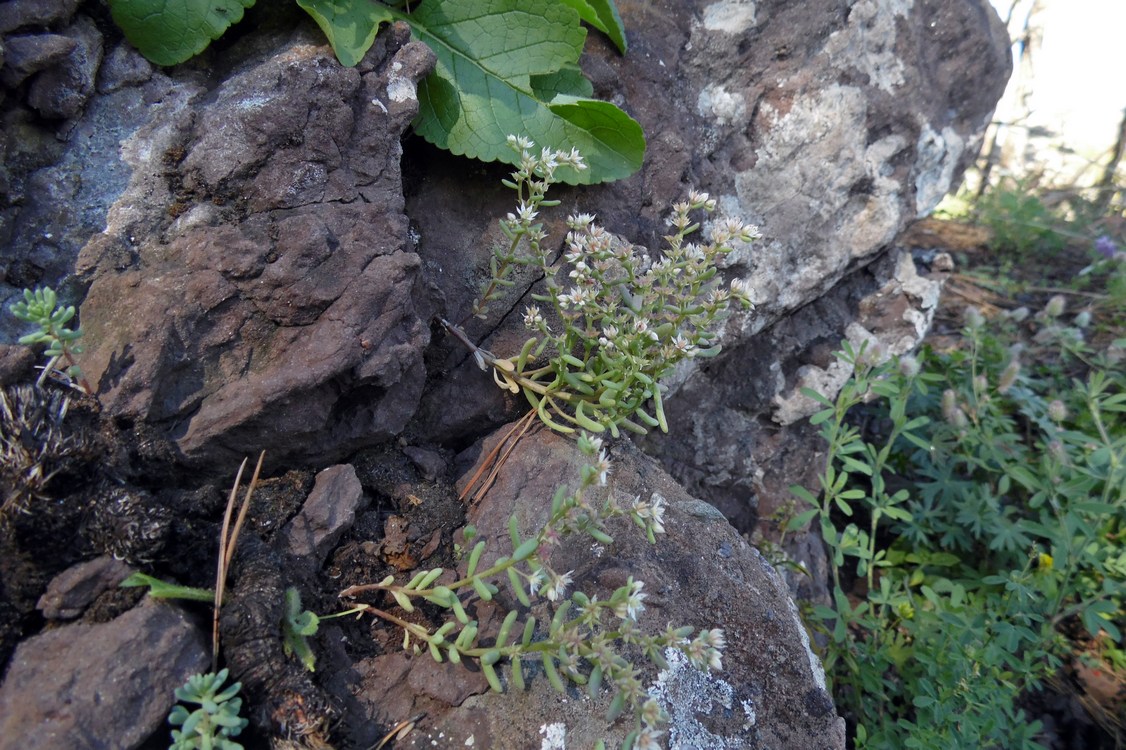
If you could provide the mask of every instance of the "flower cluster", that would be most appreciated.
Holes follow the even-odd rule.
[[[516,266],[525,266],[545,252],[540,245],[546,237],[541,224],[536,223],[540,208],[558,205],[557,201],[546,201],[546,193],[550,186],[558,181],[556,174],[561,167],[579,171],[587,170],[587,165],[576,149],[566,152],[544,148],[536,155],[534,145],[528,138],[509,135],[508,144],[521,155],[519,167],[504,184],[517,192],[517,207],[498,223],[508,241],[507,245],[495,247],[490,261],[491,280],[479,299],[474,303],[473,314],[482,318],[486,315],[488,304],[499,297],[503,288],[512,284],[508,277]],[[521,247],[525,243],[528,249],[521,253]]]
[[[635,727],[630,736],[634,749],[657,747],[667,712],[645,691],[640,670],[629,657],[639,654],[662,670],[668,667],[664,654],[670,648],[678,650],[699,670],[721,670],[725,638],[721,629],[700,629],[693,638],[693,628],[668,626],[657,634],[646,634],[638,624],[647,596],[643,582],[631,577],[605,599],[579,591],[568,592],[574,582],[574,571],[559,572],[550,565],[553,548],[567,535],[581,532],[601,544],[613,543],[605,525],[611,518],[626,515],[644,530],[651,543],[664,529],[666,500],[655,492],[648,501],[617,502],[609,497],[597,503],[591,496],[605,485],[612,468],[601,439],[582,432],[577,444],[589,462],[582,468],[580,486],[571,494],[561,487],[551,502],[551,514],[541,530],[530,538],[521,540],[514,517],[509,526],[513,552],[486,569],[478,570],[485,543],[479,540],[468,557],[465,577],[452,583],[438,586],[442,568],[419,572],[406,585],[396,584],[393,575],[377,584],[353,587],[340,594],[350,598],[368,591],[382,592],[408,613],[420,598],[451,611],[455,618],[433,630],[368,604],[357,607],[403,628],[405,647],[428,651],[436,661],[476,659],[491,687],[499,693],[504,689],[497,668],[503,658],[510,664],[509,684],[524,687],[524,666],[529,660],[539,662],[550,683],[562,693],[566,680],[584,687],[593,698],[604,686],[613,693],[609,719],[614,720],[628,708],[635,714]],[[516,608],[508,612],[491,646],[480,643],[477,620],[470,620],[463,594],[494,602],[501,589],[491,581],[507,579],[511,594],[526,610],[539,611],[544,599],[553,611],[545,632],[530,612],[525,617],[521,635],[513,639],[520,614]],[[467,530],[467,539],[476,534]]]
[[[762,237],[756,226],[725,218],[713,223],[706,243],[689,241],[701,228],[692,215],[716,211],[716,201],[705,193],[692,191],[687,199],[674,205],[664,252],[656,259],[602,228],[589,213],[569,216],[562,264],[556,264],[545,248],[543,226],[534,223],[540,208],[556,203],[544,199],[558,164],[582,164],[575,152],[565,155],[545,150],[535,155],[528,140],[513,137],[510,142],[522,152],[520,169],[505,184],[517,191],[518,208],[500,223],[511,244],[494,252],[491,280],[473,310],[481,315],[500,288],[514,283],[508,277],[516,266],[538,266],[546,278],[546,288],[523,313],[524,325],[535,334],[516,357],[504,359],[482,355],[482,362],[492,365],[498,384],[514,392],[523,392],[546,425],[563,432],[608,430],[617,436],[619,427],[642,433],[652,426],[666,430],[659,380],[684,360],[715,355],[719,350],[717,329],[734,301],[747,310],[753,307],[752,292],[745,280],[737,279],[725,287],[717,282],[717,263],[740,243],[750,243]]]

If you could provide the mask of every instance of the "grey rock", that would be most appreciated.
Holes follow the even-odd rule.
[[[68,569],[51,580],[45,593],[40,597],[37,607],[47,619],[60,620],[77,618],[102,593],[120,583],[131,573],[128,565],[110,556],[101,556]]]
[[[5,51],[2,74],[0,80],[5,85],[14,88],[24,81],[27,77],[63,60],[78,46],[77,41],[70,37],[57,34],[28,35],[12,36],[5,39]]]
[[[671,748],[844,748],[844,723],[833,709],[819,661],[812,653],[783,580],[712,507],[690,497],[652,460],[625,441],[611,446],[612,468],[605,493],[622,498],[659,493],[670,503],[665,517],[667,533],[650,546],[632,522],[624,520],[611,528],[615,541],[611,547],[594,546],[589,538],[567,538],[550,554],[557,571],[575,571],[575,587],[604,600],[631,575],[644,582],[648,597],[638,624],[647,631],[663,629],[667,624],[725,628],[728,644],[721,671],[703,674],[674,659],[663,675],[652,669],[643,672],[643,683],[659,695],[670,712],[669,737]],[[385,656],[387,672],[365,668],[361,698],[386,725],[425,712],[425,717],[400,744],[410,748],[459,748],[468,747],[540,748],[548,730],[566,742],[551,747],[590,747],[599,738],[616,747],[633,721],[605,723],[606,695],[591,701],[579,691],[559,696],[540,672],[530,669],[527,692],[513,690],[504,696],[468,691],[439,696],[418,687],[433,679],[429,656]],[[573,441],[544,430],[525,435],[500,471],[490,493],[470,510],[468,519],[488,545],[480,563],[482,568],[510,549],[508,518],[515,513],[521,535],[526,538],[539,529],[549,513],[549,499],[559,485],[575,486],[583,460]],[[497,626],[504,613],[478,602],[471,615],[480,619],[484,633]],[[505,431],[500,430],[472,451],[485,456]],[[550,613],[537,604],[532,613],[550,618]],[[466,483],[476,467],[468,467],[460,481]],[[504,591],[497,600],[511,606]]]
[[[208,669],[209,653],[202,634],[176,607],[151,601],[107,623],[97,625],[69,624],[23,641],[12,656],[0,693],[0,745],[28,750],[70,750],[81,749],[128,750],[137,747],[166,721],[174,690],[191,675]]]
[[[281,546],[291,554],[301,557],[313,557],[319,565],[336,545],[342,535],[351,527],[363,499],[363,490],[354,468],[348,464],[328,468],[317,474],[314,486],[298,515],[283,528]]]
[[[422,477],[428,481],[432,481],[445,475],[448,468],[446,461],[440,453],[424,448],[412,446],[403,447],[403,452],[412,462],[419,471]]]
[[[583,67],[593,76],[596,94],[619,102],[641,123],[649,143],[641,173],[621,182],[580,191],[557,190],[568,210],[593,212],[608,229],[651,249],[660,247],[671,205],[694,187],[708,191],[720,203],[717,214],[760,225],[764,240],[732,256],[723,276],[746,280],[754,291],[757,311],[734,316],[725,331],[725,358],[753,354],[756,360],[784,358],[749,345],[762,330],[816,300],[851,273],[877,259],[909,223],[932,209],[973,158],[1011,68],[1007,34],[987,0],[900,0],[885,2],[699,0],[663,6],[659,13],[646,4],[627,4],[620,10],[632,42],[629,54],[620,56],[594,34]],[[408,193],[408,211],[419,228],[419,253],[441,288],[436,304],[453,322],[467,318],[487,266],[486,249],[500,239],[494,219],[512,208],[512,192],[486,184],[466,192],[462,167],[421,153],[416,164],[427,175]],[[494,424],[499,413],[512,417],[521,404],[489,389],[457,342],[442,341],[444,357],[433,359],[451,371],[422,401],[416,431],[427,438],[471,435],[482,423]],[[516,311],[522,313],[532,276],[517,285],[487,320],[466,323],[470,337],[501,356],[516,353],[525,337]],[[545,210],[546,228],[561,237],[560,217]],[[829,335],[838,341],[845,336],[844,324]],[[481,384],[478,394],[466,396],[472,382]],[[724,369],[738,378],[741,364]]]
[[[918,275],[908,251],[891,254],[855,273],[818,300],[732,348],[713,366],[691,378],[664,404],[672,437],[653,433],[641,442],[689,492],[717,506],[738,529],[774,543],[782,539],[781,524],[803,510],[788,488],[796,483],[816,492],[818,470],[824,466],[824,446],[817,429],[804,420],[818,409],[815,402],[800,392],[805,386],[833,397],[852,372],[833,356],[843,338],[858,347],[862,341],[881,344],[888,354],[904,354],[916,346],[930,326],[937,304],[941,282]],[[819,543],[793,533],[786,535],[785,553],[814,572],[825,567]],[[821,602],[827,595],[824,577],[807,579],[787,574],[794,593]],[[772,352],[770,357],[755,356],[762,351]]]
[[[80,0],[10,0],[3,4],[3,13],[0,13],[0,34],[6,34],[17,29],[48,26],[69,20],[80,4]]]
[[[6,345],[0,344],[0,387],[5,387],[29,379],[32,374],[32,368],[37,360],[33,351],[28,347],[20,345]]]
[[[127,43],[123,42],[113,47],[106,55],[98,72],[97,91],[101,94],[108,94],[125,87],[144,83],[152,77],[155,68],[137,50]]]
[[[248,441],[267,450],[268,459],[279,463],[298,454],[304,462],[332,460],[359,445],[397,434],[414,410],[423,385],[422,353],[430,331],[413,298],[421,264],[407,248],[399,166],[400,136],[417,109],[417,100],[390,101],[385,114],[373,101],[383,99],[391,76],[416,80],[428,71],[433,56],[401,30],[380,36],[366,67],[341,68],[327,48],[298,43],[248,66],[204,99],[184,85],[179,106],[169,107],[125,144],[125,158],[134,171],[130,186],[110,210],[107,229],[84,247],[78,269],[91,283],[83,314],[90,345],[83,363],[107,410],[119,416],[147,421],[167,431],[190,461],[227,463],[242,455]],[[124,319],[117,313],[120,299],[129,299],[131,315]]]
[[[79,15],[73,24],[60,33],[74,42],[74,47],[58,64],[38,74],[29,87],[27,100],[29,105],[43,116],[48,118],[63,119],[73,117],[81,111],[94,91],[96,74],[102,58],[103,42],[101,34],[91,18]]]

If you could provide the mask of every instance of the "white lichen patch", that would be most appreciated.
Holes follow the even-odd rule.
[[[540,750],[566,750],[566,728],[564,724],[560,723],[540,725],[539,732],[544,737],[541,741]]]
[[[387,98],[393,102],[399,103],[415,99],[417,95],[415,83],[409,78],[399,74],[402,67],[402,63],[396,62],[391,65],[391,72],[388,78],[387,93]]]
[[[751,0],[721,0],[707,6],[703,12],[703,27],[710,31],[718,31],[730,34],[741,34],[756,25],[756,4]]]
[[[950,189],[954,172],[966,146],[964,139],[949,127],[944,127],[941,134],[933,130],[928,123],[924,123],[916,147],[917,159],[916,163],[917,175],[915,182],[917,216],[921,218],[929,214],[938,204]]]
[[[904,65],[895,52],[898,18],[907,16],[914,4],[914,0],[861,0],[852,5],[849,14],[847,27],[830,35],[824,50],[838,64],[851,65],[868,75],[871,84],[889,93],[893,92],[895,88],[904,84]]]
[[[670,750],[687,750],[701,748],[712,750],[732,750],[745,747],[745,738],[736,736],[726,737],[716,735],[700,723],[696,716],[714,714],[717,710],[728,711],[733,708],[735,691],[731,684],[711,674],[695,669],[681,651],[669,648],[665,652],[668,669],[662,670],[647,691],[650,696],[666,707],[669,713],[668,733]],[[755,718],[753,708],[744,722],[744,728],[754,724]],[[740,701],[740,708],[746,711],[748,701]]]
[[[703,117],[716,120],[720,124],[741,121],[746,117],[746,101],[742,94],[730,92],[721,84],[709,84],[700,91],[697,102],[697,111]]]
[[[775,422],[785,426],[807,418],[824,408],[821,404],[803,393],[803,389],[809,389],[825,395],[832,400],[853,374],[853,367],[835,358],[826,368],[809,365],[801,367],[797,370],[797,381],[793,388],[783,393],[776,394],[773,400],[774,412],[772,417]],[[865,342],[874,347],[878,342],[876,336],[858,323],[852,322],[846,328],[845,337],[856,350]],[[803,627],[799,629],[808,651],[808,641]]]
[[[787,597],[790,611],[807,657],[809,661],[810,669],[815,685],[822,690],[827,690],[826,676],[821,661],[812,650],[809,638],[796,606],[792,598]]]

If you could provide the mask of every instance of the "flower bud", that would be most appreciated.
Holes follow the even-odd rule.
[[[1074,325],[1080,329],[1087,328],[1090,324],[1091,320],[1091,316],[1090,312],[1085,310],[1079,313],[1074,320]]]
[[[1062,295],[1055,295],[1047,303],[1043,311],[1045,316],[1050,318],[1054,318],[1058,317],[1064,313],[1066,308],[1066,298]]]
[[[1030,314],[1029,308],[1023,306],[1007,312],[1006,315],[1009,319],[1017,323],[1023,322]]]
[[[985,321],[984,317],[979,308],[975,306],[967,306],[964,310],[963,316],[966,326],[971,329],[975,330],[980,328],[984,325]]]
[[[1014,358],[1002,372],[999,379],[997,389],[999,393],[1003,394],[1007,392],[1016,381],[1019,375],[1021,367],[1019,360]]]
[[[1049,403],[1047,410],[1049,418],[1056,422],[1061,422],[1067,418],[1068,414],[1067,408],[1063,402],[1057,399]]]
[[[916,358],[909,355],[901,357],[898,361],[898,367],[900,374],[907,378],[914,378],[919,374],[920,366]]]
[[[943,394],[941,403],[943,416],[948,423],[953,423],[954,419],[954,413],[958,411],[957,400],[957,396],[954,390],[950,389],[946,389]]]

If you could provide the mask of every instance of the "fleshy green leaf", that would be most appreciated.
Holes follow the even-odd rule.
[[[338,60],[347,68],[357,65],[371,46],[381,25],[394,20],[395,14],[387,7],[371,0],[297,0],[297,4],[312,16],[329,41]]]
[[[608,36],[622,54],[627,52],[628,44],[625,37],[624,27],[616,7],[614,0],[559,0],[574,9],[579,15],[582,20]]]
[[[577,147],[590,168],[582,173],[563,168],[558,175],[570,184],[589,184],[624,178],[639,169],[646,144],[639,124],[612,104],[573,95],[587,91],[576,82],[573,69],[581,53],[585,35],[574,10],[562,4],[545,5],[535,0],[447,0],[425,3],[407,17],[415,36],[429,45],[437,57],[436,70],[419,85],[420,112],[414,123],[416,132],[436,146],[472,158],[516,164],[519,157],[505,141],[510,134],[525,135],[542,147],[568,151]]]
[[[184,61],[204,50],[211,41],[217,39],[232,25],[242,19],[244,10],[253,6],[255,0],[109,0],[111,15],[126,37],[148,60],[159,65],[173,65]]]

